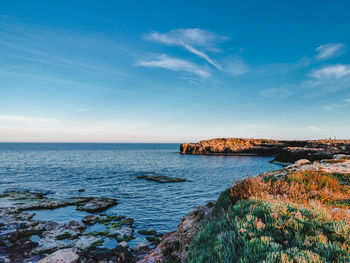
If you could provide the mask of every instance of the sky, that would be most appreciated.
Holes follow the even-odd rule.
[[[223,137],[234,137],[291,139],[350,138],[350,1],[298,1],[188,1],[88,1],[1,0],[0,5],[0,142],[193,142],[203,139]]]

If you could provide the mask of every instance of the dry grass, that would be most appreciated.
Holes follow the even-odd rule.
[[[230,195],[232,203],[235,204],[238,200],[247,199],[254,197],[267,200],[275,198],[302,204],[307,207],[310,207],[310,201],[316,201],[325,207],[328,208],[334,219],[342,217],[347,220],[350,220],[349,215],[346,210],[346,209],[350,208],[350,189],[348,184],[340,183],[341,178],[339,175],[335,176],[321,171],[308,170],[306,171],[299,171],[290,173],[282,179],[276,179],[270,176],[250,178],[237,182],[236,184],[232,186]]]

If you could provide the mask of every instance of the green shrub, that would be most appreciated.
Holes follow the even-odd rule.
[[[279,201],[268,201],[256,199],[240,200],[233,206],[229,206],[226,214],[221,212],[201,227],[194,237],[189,252],[189,263],[196,263],[208,262],[212,263],[237,262],[287,262],[350,262],[350,226],[346,222],[330,220],[325,211],[316,209],[308,210],[290,203]]]
[[[232,204],[230,194],[231,189],[229,188],[220,193],[220,194],[216,203],[215,204],[215,209],[220,210],[227,210],[227,208]]]

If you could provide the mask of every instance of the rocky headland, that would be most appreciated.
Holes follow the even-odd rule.
[[[180,153],[185,154],[210,155],[244,155],[267,156],[274,156],[276,162],[292,163],[300,159],[307,159],[311,161],[315,160],[328,159],[332,158],[336,154],[350,154],[350,140],[281,140],[259,139],[237,138],[216,138],[218,139],[203,140],[197,143],[183,143],[180,147]]]

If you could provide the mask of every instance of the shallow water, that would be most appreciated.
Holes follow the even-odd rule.
[[[188,213],[195,207],[216,199],[221,191],[230,186],[233,181],[249,175],[253,176],[263,172],[279,168],[279,166],[269,163],[270,157],[216,156],[184,155],[179,154],[179,144],[71,144],[63,143],[59,144],[45,143],[0,143],[0,193],[10,189],[25,189],[33,191],[47,192],[49,197],[99,196],[116,198],[119,204],[115,207],[108,209],[107,213],[112,213],[134,218],[136,230],[143,229],[155,229],[159,232],[164,233],[174,230],[184,214]],[[75,211],[74,207],[68,207],[55,210],[36,211],[36,219],[51,220],[59,222],[67,222],[73,219],[78,221],[88,213]],[[177,183],[162,184],[137,178],[137,176],[152,174],[185,178],[191,181]],[[143,238],[139,237],[133,243],[138,242]],[[78,192],[79,189],[85,189],[85,192]]]

